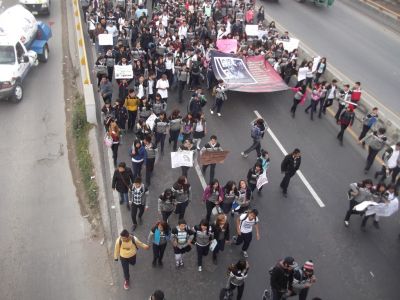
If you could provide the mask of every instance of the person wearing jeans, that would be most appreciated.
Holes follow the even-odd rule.
[[[365,173],[367,173],[372,165],[376,156],[379,152],[380,150],[384,148],[387,142],[387,138],[385,135],[386,129],[384,128],[380,128],[379,127],[378,132],[373,132],[369,134],[359,141],[359,144],[362,144],[364,141],[368,146],[369,144],[368,150],[368,154],[365,169]]]
[[[133,174],[131,168],[127,167],[125,162],[120,162],[117,169],[114,172],[112,180],[112,189],[118,191],[120,200],[120,206],[124,203],[126,203],[129,209],[129,197],[128,195],[129,189],[134,180]]]
[[[262,156],[261,155],[261,139],[263,138],[265,130],[265,124],[263,119],[259,118],[252,124],[251,133],[251,138],[253,139],[253,143],[249,148],[242,152],[241,151],[241,155],[244,157],[248,157],[248,154],[254,150],[256,150],[257,156],[258,157]]]
[[[202,219],[199,225],[194,226],[193,230],[194,234],[194,238],[196,246],[197,252],[197,259],[198,271],[201,272],[202,270],[202,264],[203,256],[207,256],[209,252],[210,244],[211,241],[213,237],[213,233],[212,228],[213,227],[209,226],[209,222],[206,219]]]
[[[259,226],[259,220],[257,216],[259,212],[255,208],[243,214],[236,220],[237,237],[232,237],[236,245],[240,245],[243,243],[242,249],[242,253],[245,258],[249,257],[247,251],[250,245],[252,239],[252,235],[253,227],[255,227],[256,231],[256,239],[258,240],[260,239]]]
[[[344,221],[345,226],[348,227],[349,225],[350,218],[352,214],[360,214],[362,213],[352,209],[354,208],[354,207],[364,201],[370,200],[374,199],[373,198],[371,190],[373,186],[373,183],[371,179],[366,179],[359,183],[354,183],[350,184],[350,189],[348,193],[349,199],[349,208],[346,213]]]
[[[158,212],[161,216],[164,222],[168,222],[168,219],[174,210],[176,201],[174,194],[171,189],[167,189],[159,196],[158,203]]]
[[[139,211],[139,216],[138,214],[140,224],[142,224],[142,217],[144,213],[145,209],[147,209],[148,208],[146,200],[146,194],[147,192],[144,185],[139,177],[137,178],[136,178],[133,185],[132,184],[131,193],[131,216],[133,224],[133,231],[135,230],[137,226],[137,222],[136,217]]]
[[[219,214],[216,218],[215,223],[213,226],[214,239],[218,242],[213,250],[213,263],[217,265],[217,256],[220,251],[224,251],[225,245],[226,243],[230,244],[230,234],[229,223],[227,220],[227,216],[224,214]]]
[[[159,221],[150,231],[148,238],[148,244],[152,244],[153,252],[153,258],[152,265],[154,268],[158,262],[159,267],[163,265],[162,261],[163,257],[167,244],[171,237],[171,230],[168,224],[163,221]]]
[[[145,180],[146,189],[150,186],[152,173],[154,169],[155,162],[157,151],[158,151],[156,147],[152,144],[151,140],[151,136],[146,135],[143,142],[145,146],[146,153],[145,166],[146,171]]]
[[[173,186],[171,189],[174,194],[176,201],[175,210],[175,214],[179,215],[178,216],[178,220],[183,219],[184,219],[185,212],[188,205],[190,201],[191,193],[191,188],[190,184],[189,184],[186,176],[180,176],[177,181]]]
[[[134,178],[141,177],[141,171],[144,160],[145,162],[146,156],[146,152],[145,147],[144,147],[139,139],[136,139],[133,144],[130,152],[131,156],[133,171]]]
[[[127,98],[126,99],[122,99],[120,100],[125,100],[124,106],[125,106],[128,112],[128,130],[134,131],[136,120],[138,108],[140,102],[138,97],[137,97],[135,92],[134,89],[129,89]]]
[[[206,206],[206,217],[207,221],[209,221],[211,216],[212,211],[215,206],[219,206],[222,202],[224,193],[223,194],[223,189],[220,185],[218,180],[214,179],[205,189],[203,193],[203,201],[205,202]]]
[[[114,254],[114,260],[117,261],[120,259],[124,275],[124,289],[127,290],[129,289],[129,282],[130,278],[129,265],[136,265],[136,256],[138,247],[148,250],[149,246],[143,243],[137,238],[129,234],[128,230],[124,229],[120,234],[115,243]]]
[[[206,151],[223,151],[220,145],[217,141],[217,137],[214,135],[213,134],[210,138],[210,141],[204,145],[200,151],[200,155],[204,155],[202,154]],[[211,164],[205,165],[202,166],[202,170],[204,174],[205,173],[208,167],[209,165],[210,167],[210,178],[209,182],[212,182],[214,179],[216,163],[212,163]]]

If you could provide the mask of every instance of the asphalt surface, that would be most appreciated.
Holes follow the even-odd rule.
[[[53,36],[49,44],[51,51],[49,61],[33,70],[24,83],[25,97],[21,103],[0,102],[0,139],[5,142],[0,144],[0,180],[2,187],[0,202],[0,250],[3,254],[0,260],[0,299],[115,299],[114,289],[109,286],[112,282],[111,271],[105,247],[100,245],[100,240],[91,236],[90,224],[82,217],[69,166],[67,148],[64,105],[62,38],[69,38],[62,29],[60,1],[52,1],[52,13],[45,21],[55,21],[52,26]],[[18,1],[2,1],[7,8]]]
[[[277,3],[270,1],[261,1],[264,5],[266,14],[271,16],[291,33],[295,35],[310,48],[320,55],[327,57],[328,65],[332,65],[352,80],[361,82],[363,89],[395,113],[400,115],[400,105],[396,88],[400,83],[400,61],[398,57],[400,46],[400,40],[399,35],[386,27],[379,22],[379,16],[373,19],[361,13],[361,9],[356,9],[346,4],[347,1],[335,1],[334,5],[329,8],[315,6],[312,2],[300,3],[288,0]]]
[[[298,146],[303,153],[302,172],[327,207],[321,209],[297,175],[291,182],[288,198],[283,198],[279,186],[281,178],[280,165],[283,154],[268,134],[263,141],[263,148],[269,151],[271,158],[271,167],[268,175],[270,182],[263,190],[262,196],[256,196],[252,205],[260,210],[261,241],[253,240],[249,250],[251,270],[247,280],[243,299],[261,299],[262,292],[268,285],[268,269],[284,256],[293,255],[299,263],[311,258],[315,263],[318,282],[311,289],[309,297],[318,296],[325,300],[348,299],[396,299],[400,267],[392,262],[398,261],[400,244],[397,238],[399,227],[398,216],[382,219],[380,231],[370,226],[365,234],[359,228],[361,220],[358,216],[352,218],[350,228],[344,228],[343,220],[348,204],[346,196],[348,184],[365,178],[363,171],[366,154],[352,139],[347,131],[343,147],[339,146],[336,136],[339,129],[331,116],[310,121],[300,105],[295,119],[290,118],[289,111],[292,100],[292,91],[267,94],[253,94],[231,93],[223,108],[222,118],[209,114],[209,104],[205,108],[209,133],[202,143],[212,134],[216,134],[223,148],[231,152],[224,163],[217,166],[216,177],[224,184],[231,179],[236,181],[246,177],[247,171],[255,161],[255,151],[245,160],[239,154],[251,144],[249,123],[255,119],[255,109],[265,118],[284,148],[289,152]],[[203,299],[206,294],[209,299],[217,299],[219,290],[226,284],[226,267],[240,257],[240,248],[229,245],[221,256],[217,268],[212,264],[210,255],[205,260],[202,274],[197,271],[195,249],[187,255],[185,269],[175,270],[172,246],[168,246],[163,269],[153,269],[151,265],[152,251],[140,251],[136,267],[131,268],[133,279],[132,290],[127,293],[126,300],[134,295],[140,299],[144,298],[156,287],[163,289],[168,299]],[[164,189],[170,187],[180,174],[180,169],[170,169],[170,147],[167,143],[165,156],[157,162],[149,195],[150,207],[144,216],[144,224],[139,226],[135,233],[141,240],[146,240],[149,230],[159,217],[157,213],[157,198]],[[188,209],[186,219],[190,225],[196,225],[205,214],[205,208],[201,200],[202,188],[195,170],[191,169],[188,174],[193,190],[193,200]],[[128,149],[133,140],[133,133],[129,133],[119,151],[119,161],[129,162]],[[172,92],[169,97],[168,112],[176,107],[186,114],[186,104],[179,106]],[[130,230],[132,223],[129,212],[122,206],[123,224]],[[177,217],[173,215],[170,220],[171,225],[176,225]],[[361,128],[353,128],[358,133]],[[209,96],[209,103],[214,101]]]

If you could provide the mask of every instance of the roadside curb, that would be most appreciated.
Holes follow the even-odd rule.
[[[397,13],[387,8],[382,5],[371,0],[357,0],[360,2],[365,5],[370,7],[375,10],[397,21],[400,21],[400,14]]]
[[[388,136],[392,141],[397,141],[400,136],[400,117],[375,98],[365,90],[363,90],[361,103],[356,111],[356,120],[361,122],[363,116],[374,107],[379,107],[380,123],[386,128]],[[352,80],[330,64],[327,68],[323,76],[325,80],[329,82],[334,79],[338,79],[339,86],[346,83],[351,84],[357,80]],[[314,57],[319,56],[323,56],[316,53],[316,52],[306,45],[300,41],[299,52],[299,58],[310,60]],[[274,20],[277,28],[281,33],[288,30],[276,21],[271,15],[265,14],[266,19],[270,20]],[[362,0],[352,0],[359,2]],[[294,37],[297,37],[293,34],[290,34]],[[261,5],[265,5],[262,2]]]

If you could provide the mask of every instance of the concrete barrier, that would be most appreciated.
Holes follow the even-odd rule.
[[[89,69],[84,36],[83,32],[82,25],[79,2],[78,0],[72,0],[73,5],[76,42],[78,46],[79,63],[80,77],[82,82],[83,88],[87,121],[92,124],[97,125],[96,103],[95,102],[93,88],[91,81]]]
[[[360,104],[356,111],[356,118],[359,122],[369,110],[370,112],[373,107],[379,107],[379,117],[380,115],[379,124],[380,127],[385,127],[387,131],[387,135],[391,142],[397,142],[400,137],[400,117],[392,110],[381,103],[364,89],[363,88]],[[338,85],[341,86],[346,83],[351,85],[358,80],[356,79],[351,79],[345,75],[340,71],[330,64],[328,66],[323,76],[323,79],[329,82],[334,79],[338,80]],[[299,54],[299,62],[303,59],[310,60],[314,57],[319,56],[325,56],[322,54],[318,54],[306,45],[302,44],[300,39]],[[278,31],[282,33],[289,30],[277,22],[276,22],[272,16],[265,14],[266,20],[274,20]],[[292,37],[296,38],[292,33]]]

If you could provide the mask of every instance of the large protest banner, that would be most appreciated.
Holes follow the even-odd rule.
[[[249,57],[245,60],[237,56],[220,52],[214,51],[211,53],[212,59],[212,65],[214,73],[217,79],[222,79],[229,90],[254,93],[263,92],[274,92],[288,89],[288,87],[279,75],[269,63],[265,60],[263,56],[253,56]]]
[[[223,163],[223,162],[226,158],[227,154],[228,156],[229,151],[204,151],[199,157],[199,161],[200,165],[206,165],[218,163]]]
[[[238,43],[236,39],[218,39],[216,43],[218,50],[225,53],[236,53],[237,51],[237,47]]]
[[[171,152],[171,167],[173,168],[177,168],[182,166],[191,167],[193,166],[193,151],[179,151],[177,152]]]

